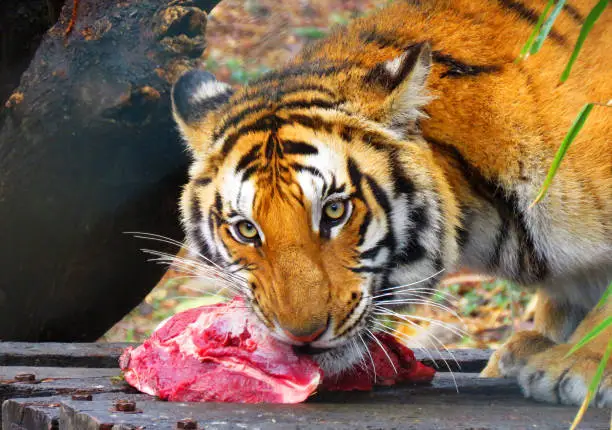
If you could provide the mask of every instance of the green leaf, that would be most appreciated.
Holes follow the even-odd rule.
[[[599,308],[603,307],[607,302],[609,300],[612,298],[612,281],[604,292],[601,298],[596,306],[596,309]]]
[[[560,13],[565,3],[565,0],[559,0],[550,15],[546,20],[542,26],[541,30],[530,49],[530,54],[534,54],[538,52],[541,48],[553,25],[557,17]]]
[[[301,37],[305,37],[311,39],[319,39],[325,37],[327,34],[327,30],[316,27],[298,27],[293,29],[294,34]]]
[[[608,5],[609,0],[600,0],[592,9],[586,18],[582,27],[571,56],[561,76],[560,81],[565,82],[568,78],[575,62],[587,36],[594,24],[599,18]]]
[[[551,184],[553,179],[556,174],[561,162],[565,155],[569,146],[573,141],[583,126],[595,103],[589,103],[583,106],[583,107],[571,126],[554,158],[553,162],[549,170],[542,187],[538,195],[532,203],[530,207],[542,200]]]
[[[602,321],[602,322],[597,325],[582,338],[579,342],[574,345],[566,355],[567,357],[574,353],[578,350],[583,347],[598,336],[605,330],[612,325],[612,316],[609,316]]]
[[[529,52],[534,40],[539,33],[543,23],[547,15],[555,0],[549,0],[538,20],[525,45],[523,46],[517,59],[519,61],[527,58]]]

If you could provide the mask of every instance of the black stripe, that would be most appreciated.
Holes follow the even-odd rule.
[[[290,95],[305,92],[317,92],[322,95],[326,95],[333,99],[337,98],[337,93],[329,88],[319,84],[310,84],[302,82],[290,82],[284,86],[278,86],[283,84],[276,81],[266,81],[255,85],[249,84],[248,91],[244,92],[241,96],[232,100],[233,103],[237,105],[251,100],[264,99],[270,102],[278,102]]]
[[[534,25],[538,22],[539,18],[539,13],[533,9],[529,8],[519,1],[517,0],[497,0],[502,6],[516,13],[523,19]],[[566,38],[555,30],[551,29],[549,35],[552,39],[561,44],[566,44]]]
[[[374,132],[369,131],[364,133],[362,137],[363,141],[371,146],[378,151],[383,152],[390,152],[390,147],[385,136]]]
[[[285,121],[281,118],[274,115],[270,115],[259,119],[252,123],[243,126],[239,128],[227,137],[222,147],[221,153],[225,156],[230,152],[238,141],[239,137],[249,133],[253,133],[263,131],[276,131]]]
[[[563,7],[563,8],[577,24],[582,25],[584,24],[584,16],[573,6],[568,3],[565,3]]]
[[[264,151],[265,157],[269,162],[275,154],[280,158],[283,158],[282,152],[280,152],[278,140],[274,132],[272,132],[268,137],[265,146]]]
[[[191,235],[199,252],[207,258],[214,261],[212,251],[205,238],[201,230],[201,223],[203,219],[203,214],[201,210],[199,197],[194,193],[192,193],[191,200],[191,205],[189,209],[189,223]]]
[[[441,73],[440,78],[451,77],[476,76],[485,73],[493,73],[501,71],[501,67],[497,65],[475,65],[469,64],[455,58],[448,54],[443,53],[439,51],[432,51],[432,57],[434,62],[447,66],[448,68],[445,72]]]
[[[202,178],[198,178],[194,180],[194,183],[198,186],[202,187],[206,186],[212,182],[212,178],[206,177]]]
[[[287,123],[293,123],[298,124],[316,131],[321,129],[330,130],[332,127],[332,125],[324,121],[321,117],[317,115],[313,116],[309,116],[300,114],[291,114],[288,118]]]
[[[563,389],[565,383],[567,383],[573,378],[568,378],[568,380],[564,381],[565,378],[569,372],[571,370],[572,366],[568,366],[570,367],[565,368],[561,374],[560,374],[555,383],[552,391],[555,393],[556,397],[556,403],[561,404],[561,389]]]
[[[215,195],[214,207],[216,211],[216,215],[219,216],[221,216],[223,207],[223,203],[222,201],[221,194],[217,191]]]
[[[407,242],[397,254],[397,256],[393,260],[399,264],[407,264],[423,258],[426,254],[426,251],[419,241],[420,234],[429,224],[426,214],[426,207],[421,206],[412,210],[410,217],[412,222],[412,226],[409,231],[406,232]]]
[[[339,102],[321,99],[313,99],[309,100],[299,100],[291,101],[279,104],[277,108],[280,109],[290,109],[309,108],[314,107],[324,109],[329,109],[337,107]]]
[[[425,249],[420,245],[415,237],[410,237],[407,244],[406,244],[393,260],[395,264],[408,264],[421,259],[425,257],[426,253]]]
[[[275,88],[265,87],[260,88],[260,92],[256,93],[249,92],[244,96],[236,100],[232,100],[232,104],[237,105],[262,98],[265,100],[254,104],[243,109],[227,118],[213,134],[213,140],[217,140],[221,136],[226,133],[229,128],[233,126],[237,126],[246,116],[270,107],[272,102],[277,102],[285,96],[301,92],[314,91],[328,96],[333,100],[327,100],[331,106],[321,104],[320,107],[327,108],[332,107],[341,102],[336,99],[337,95],[332,91],[320,85],[311,85],[303,84],[303,85],[284,90]],[[293,107],[300,107],[300,103],[295,101],[293,102],[280,103],[280,107],[288,108]]]
[[[289,166],[298,172],[301,172],[306,171],[312,174],[313,175],[317,176],[324,180],[324,177],[321,171],[315,167],[311,166],[304,165],[299,163],[293,163]]]
[[[242,156],[237,165],[235,171],[238,172],[246,168],[253,162],[257,159],[259,151],[261,148],[261,144],[255,144],[249,151],[249,152]]]
[[[470,237],[469,230],[473,216],[471,212],[468,208],[461,204],[460,203],[459,207],[461,215],[460,214],[461,225],[455,227],[456,233],[457,242],[461,250],[468,242]]]
[[[408,203],[411,201],[415,191],[415,186],[412,180],[406,176],[402,168],[402,165],[399,159],[397,150],[393,149],[389,154],[391,167],[391,173],[393,181],[394,189],[396,195],[404,194],[409,198]]]
[[[244,171],[241,181],[244,182],[248,180],[254,173],[258,171],[259,167],[259,165],[252,165]]]
[[[365,215],[362,224],[360,225],[358,234],[359,236],[359,240],[357,245],[360,246],[362,245],[365,239],[365,235],[370,224],[372,219],[372,215],[368,210]]]
[[[365,175],[365,178],[375,198],[378,203],[383,209],[386,214],[391,214],[391,206],[388,197],[385,192],[373,178],[369,175]]]
[[[375,259],[378,254],[384,247],[380,245],[375,245],[375,246],[365,251],[361,252],[360,257],[362,259]]]
[[[541,281],[548,275],[549,270],[547,258],[536,251],[534,240],[531,233],[527,227],[527,222],[519,208],[517,196],[513,193],[507,192],[501,184],[496,181],[487,178],[474,166],[468,162],[454,146],[431,138],[426,138],[429,144],[441,151],[453,160],[475,194],[492,205],[496,210],[501,219],[513,226],[517,236],[519,264],[519,271],[516,275],[518,282],[529,284]]]
[[[352,272],[357,273],[383,273],[384,271],[384,267],[383,267],[361,266],[359,267],[352,267],[348,269],[352,271]]]
[[[359,38],[363,43],[370,44],[376,44],[379,48],[383,49],[389,47],[402,50],[406,49],[406,46],[399,43],[396,36],[387,32],[381,32],[374,29],[364,30],[359,33]]]
[[[497,233],[494,246],[493,253],[487,265],[491,270],[495,269],[500,267],[502,251],[504,246],[510,235],[511,222],[510,218],[506,218],[501,220],[500,227]]]
[[[284,140],[282,143],[283,148],[283,152],[286,154],[311,155],[318,154],[318,149],[314,146],[308,143],[304,142],[288,140]]]
[[[349,177],[352,183],[356,189],[355,194],[356,197],[361,198],[363,197],[362,190],[362,183],[363,175],[353,158],[349,156],[347,166]]]
[[[216,109],[224,104],[228,101],[234,91],[230,88],[211,97],[209,97],[200,102],[200,105],[205,105],[207,111],[214,109]]]
[[[224,135],[229,128],[236,125],[240,122],[247,116],[251,114],[259,111],[269,106],[268,100],[263,102],[257,103],[244,109],[240,111],[228,118],[222,123],[220,128],[215,131],[212,138],[213,140],[217,140],[220,136]]]
[[[329,62],[316,61],[311,63],[304,63],[298,64],[276,71],[270,72],[251,82],[250,85],[255,86],[270,81],[283,81],[295,77],[312,75],[313,76],[321,77],[330,76],[354,67],[354,64],[349,62],[345,62],[333,64]]]
[[[342,127],[340,131],[340,136],[345,142],[350,143],[353,139],[353,135],[354,137],[355,130],[353,127],[347,126],[342,126]]]

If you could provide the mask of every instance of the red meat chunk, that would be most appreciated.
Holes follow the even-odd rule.
[[[374,385],[388,386],[400,383],[430,383],[435,374],[435,370],[416,360],[412,350],[402,344],[393,336],[379,332],[376,336],[379,342],[370,342],[369,347],[369,353],[364,358],[364,362],[359,364],[337,376],[325,378],[320,388],[324,390],[335,391],[349,391],[354,390],[367,391],[372,389]]]
[[[236,299],[229,303],[195,308],[175,315],[160,328],[142,345],[136,348],[127,348],[121,356],[120,363],[126,381],[140,391],[171,401],[208,401],[254,403],[260,402],[295,403],[303,401],[319,387],[329,390],[370,390],[373,385],[391,385],[398,382],[430,382],[434,371],[415,360],[412,352],[389,335],[377,335],[382,347],[375,342],[369,347],[372,359],[338,376],[323,380],[323,372],[310,356],[296,354],[291,347],[269,336],[266,328],[247,310],[242,300]]]

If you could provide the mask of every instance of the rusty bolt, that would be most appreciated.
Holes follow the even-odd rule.
[[[98,429],[101,430],[112,430],[112,429],[114,425],[113,423],[100,423]]]
[[[72,400],[81,401],[92,401],[92,396],[91,394],[83,393],[76,393],[71,396]]]
[[[115,406],[116,410],[123,412],[135,412],[136,408],[136,404],[134,401],[126,400],[120,400],[115,403]]]
[[[176,425],[176,429],[187,430],[196,430],[198,426],[197,421],[194,420],[190,418],[184,418],[186,419],[179,420]]]
[[[15,375],[14,379],[15,381],[24,382],[32,382],[36,380],[36,378],[35,374],[27,373],[23,373]]]

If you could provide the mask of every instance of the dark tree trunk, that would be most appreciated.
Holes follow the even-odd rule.
[[[10,94],[19,84],[20,76],[27,68],[44,34],[56,22],[64,0],[2,0],[0,4],[0,103],[4,103]]]
[[[172,82],[185,70],[197,66],[203,49],[206,14],[218,1],[142,0],[129,2],[114,0],[81,0],[76,26],[68,38],[63,35],[73,7],[69,0],[57,22],[45,36],[21,82],[0,114],[0,300],[0,340],[60,341],[95,340],[145,296],[162,274],[162,268],[147,262],[139,247],[161,248],[159,244],[143,242],[123,233],[129,231],[153,232],[181,240],[177,204],[180,187],[186,180],[187,159],[170,117],[169,90]]]

